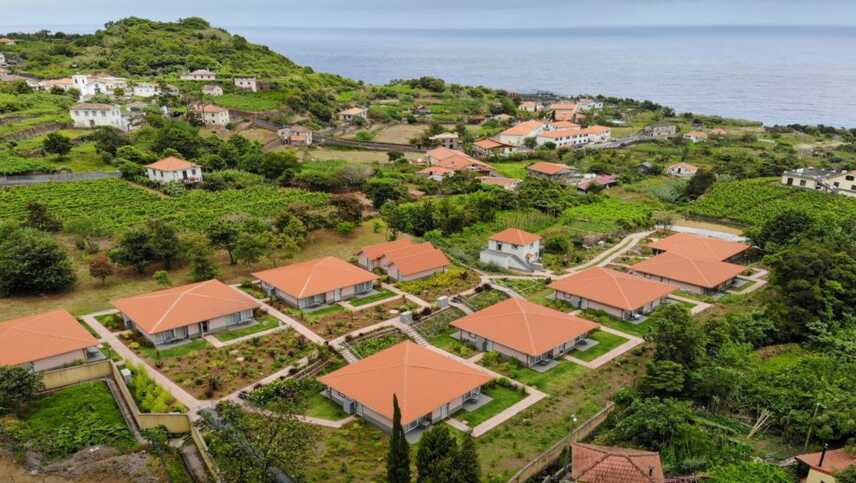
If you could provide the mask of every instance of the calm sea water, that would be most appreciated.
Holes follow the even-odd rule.
[[[650,100],[685,111],[764,121],[768,124],[804,123],[856,127],[856,28],[835,27],[606,28],[522,30],[310,29],[298,28],[227,26],[228,30],[268,46],[301,64],[373,83],[429,75],[464,84],[478,84],[517,91],[548,90],[564,94],[600,94]],[[34,31],[43,28],[88,33],[101,26],[46,26],[5,28],[0,24],[0,30]]]
[[[429,75],[464,84],[479,84],[518,91],[549,90],[565,94],[598,94],[651,100],[686,111],[757,120],[770,124],[799,123],[856,127],[856,28],[781,27],[771,28],[599,28],[562,30],[378,30],[231,27],[252,41],[265,44],[304,65],[373,83]]]

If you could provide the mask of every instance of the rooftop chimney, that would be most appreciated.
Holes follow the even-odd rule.
[[[825,457],[828,448],[828,444],[824,443],[823,447],[818,465],[818,467],[822,467]]]

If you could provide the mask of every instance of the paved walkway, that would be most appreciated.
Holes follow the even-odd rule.
[[[330,420],[314,417],[301,415],[297,415],[296,419],[305,423],[335,429],[340,429],[349,423],[356,420],[356,417],[352,415],[339,420]],[[238,400],[237,403],[245,410],[271,418],[280,416],[277,413],[252,405],[243,400]]]
[[[469,425],[462,421],[453,417],[449,417],[444,422],[453,428],[463,432],[468,433],[473,429]]]
[[[101,339],[105,342],[126,361],[135,365],[141,365],[145,367],[148,373],[156,383],[169,392],[182,404],[188,408],[189,415],[193,420],[198,411],[213,405],[214,401],[199,400],[168,378],[155,369],[118,339],[117,335],[112,333],[97,320],[97,316],[117,313],[117,310],[108,310],[82,316],[82,319],[94,330],[98,333]]]
[[[568,355],[564,356],[566,360],[583,366],[590,369],[596,369],[606,364],[627,352],[644,343],[643,339],[611,328],[606,326],[601,326],[599,330],[628,339],[628,341],[620,346],[590,361],[585,361]]]
[[[566,277],[573,273],[587,269],[596,266],[607,266],[614,260],[625,254],[629,250],[635,246],[643,239],[654,233],[653,229],[648,231],[634,233],[627,236],[620,242],[613,247],[598,255],[589,261],[566,270],[566,275],[557,277],[557,279]]]
[[[403,295],[399,294],[394,294],[384,299],[378,300],[378,301],[359,306],[355,306],[351,304],[347,301],[340,301],[338,304],[343,307],[347,310],[351,312],[357,312],[375,307],[381,305],[385,304],[403,297]]]
[[[673,294],[669,294],[667,297],[674,300],[686,303],[693,305],[693,307],[690,311],[690,315],[695,315],[707,310],[713,306],[713,304]]]
[[[400,331],[409,337],[417,344],[422,346],[426,346],[430,345],[428,341],[411,326],[407,324],[403,323],[398,320],[395,325]]]
[[[753,282],[753,284],[740,290],[731,291],[731,293],[741,295],[751,293],[758,290],[768,284],[767,275],[768,277],[768,271],[760,268],[750,267],[753,271],[753,274],[748,276],[738,275],[738,278]]]
[[[381,287],[388,290],[400,295],[404,296],[407,300],[416,304],[422,307],[429,307],[432,305],[424,300],[409,293],[405,292],[390,284],[382,283]]]
[[[266,312],[275,317],[298,332],[309,340],[317,344],[322,345],[326,345],[326,340],[296,320],[286,315],[270,305],[264,302],[257,300],[257,301]]]

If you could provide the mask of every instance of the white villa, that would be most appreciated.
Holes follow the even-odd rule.
[[[192,81],[212,81],[216,80],[216,74],[208,70],[204,69],[200,69],[181,76],[181,80]]]
[[[199,114],[202,122],[206,125],[223,127],[230,123],[230,115],[228,110],[224,108],[211,104],[200,105],[196,104],[191,108],[195,113]]]
[[[234,79],[234,83],[236,87],[243,90],[247,90],[253,92],[257,92],[258,88],[257,81],[255,77],[242,77]]]
[[[784,172],[781,179],[783,185],[799,188],[830,192],[847,196],[856,196],[856,170],[850,171],[808,167]]]
[[[448,149],[459,149],[460,145],[459,135],[455,133],[444,132],[433,136],[429,137],[429,141],[436,142],[438,146],[444,147]]]
[[[74,127],[79,128],[113,127],[124,132],[129,132],[137,127],[136,122],[140,117],[117,104],[88,104],[84,103],[75,105],[70,108],[70,115],[73,121]]]
[[[207,96],[218,97],[224,94],[222,87],[215,85],[204,85],[201,90],[202,94]]]
[[[547,126],[543,121],[531,120],[520,123],[501,132],[496,138],[501,143],[512,146],[522,146],[526,138],[532,138],[536,137],[544,131]]]
[[[490,237],[487,249],[480,251],[480,259],[482,263],[495,265],[505,269],[510,269],[528,272],[532,272],[541,268],[540,262],[541,244],[542,237],[516,228],[509,228]]]
[[[113,76],[94,76],[82,74],[72,76],[73,88],[77,89],[80,93],[80,99],[85,100],[99,94],[106,95],[111,97],[115,95],[115,90],[120,89],[125,90],[129,87],[127,79]]]
[[[340,121],[347,122],[353,122],[357,118],[361,118],[364,120],[368,120],[368,111],[366,108],[358,107],[353,107],[348,109],[341,111],[337,114]]]
[[[312,145],[313,141],[313,135],[311,130],[302,126],[296,125],[292,125],[278,130],[277,133],[283,144],[298,146],[302,145],[307,146]]]
[[[168,157],[145,166],[148,179],[152,181],[164,184],[171,182],[192,183],[201,182],[203,178],[202,174],[202,170],[200,166],[182,159],[174,157]]]
[[[152,83],[140,83],[133,86],[133,96],[136,97],[148,98],[158,96],[161,94],[161,90],[156,84]]]

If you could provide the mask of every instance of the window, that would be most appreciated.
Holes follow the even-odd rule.
[[[854,176],[852,175],[847,175],[846,177],[845,175],[845,180],[849,181],[853,181],[854,180]]]
[[[806,180],[802,179],[804,180],[800,180],[799,185],[801,186],[805,186],[806,184]]]

